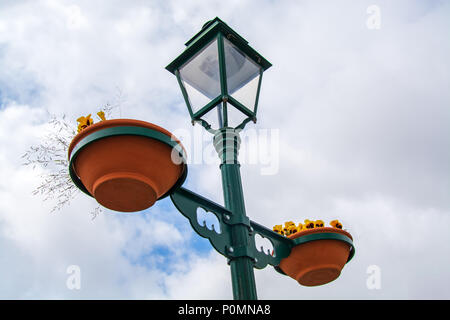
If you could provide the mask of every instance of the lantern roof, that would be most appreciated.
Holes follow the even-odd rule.
[[[184,51],[173,61],[166,67],[167,70],[174,74],[176,70],[186,63],[190,58],[194,56],[215,37],[216,37],[218,33],[222,33],[226,38],[236,46],[252,60],[265,70],[273,66],[267,60],[251,47],[249,46],[247,41],[220,19],[217,17],[205,23],[201,30],[189,40],[185,43],[186,47]]]

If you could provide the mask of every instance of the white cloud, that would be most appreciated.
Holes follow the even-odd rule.
[[[176,212],[167,200],[142,216],[105,213],[92,222],[89,213],[95,201],[82,195],[61,212],[50,214],[51,204],[30,194],[39,183],[39,171],[20,165],[20,156],[43,135],[49,112],[75,119],[82,114],[94,113],[105,102],[113,100],[118,88],[124,92],[123,103],[115,115],[151,121],[171,130],[192,130],[176,81],[164,67],[183,50],[183,45],[207,20],[219,16],[239,32],[274,65],[264,76],[256,128],[280,130],[279,169],[276,175],[261,175],[261,165],[243,164],[241,169],[248,216],[252,219],[269,227],[285,221],[309,218],[340,219],[355,238],[356,254],[336,282],[317,288],[300,287],[293,279],[279,275],[270,267],[255,272],[259,297],[269,299],[355,298],[362,299],[449,298],[448,237],[450,210],[448,199],[450,160],[448,127],[450,95],[448,21],[449,5],[445,3],[412,1],[377,2],[381,15],[380,29],[370,30],[366,26],[368,1],[350,2],[285,1],[281,2],[242,1],[204,3],[197,1],[178,2],[168,1],[144,5],[139,1],[72,2],[68,1],[13,1],[0,4],[0,240],[2,253],[0,264],[1,298],[154,298],[231,299],[231,280],[226,259],[215,252],[196,252],[196,237],[187,220]],[[192,164],[186,184],[194,191],[222,203],[221,181],[217,165]],[[68,265],[79,265],[81,270],[81,290],[68,290],[65,285]],[[367,290],[367,268],[378,264],[382,273],[382,290]]]

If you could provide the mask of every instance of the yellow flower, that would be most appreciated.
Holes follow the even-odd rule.
[[[93,124],[94,122],[92,118],[91,119],[91,115],[90,113],[87,117],[86,115],[86,122],[88,126]]]
[[[324,227],[324,222],[321,220],[316,220],[314,224],[314,225],[316,228],[320,227]]]
[[[304,222],[304,229],[310,229],[314,228],[314,222],[307,219],[305,219]]]
[[[89,115],[85,117],[83,116],[78,118],[77,121],[78,123],[79,121],[78,128],[78,133],[80,132],[88,126],[93,124],[94,123],[92,119],[91,118],[91,114],[89,114]]]
[[[102,111],[98,111],[100,112],[97,112],[97,114],[102,121],[105,121],[106,120],[105,115],[106,114]]]
[[[282,225],[276,225],[273,227],[273,231],[281,235],[284,235],[284,231],[283,230]]]
[[[77,121],[78,123],[79,121],[78,127],[78,131],[77,131],[78,133],[86,127],[87,127],[86,124],[86,118],[82,116],[83,117],[78,118]]]
[[[299,223],[297,228],[299,232],[300,231],[304,229],[304,225],[301,223]]]
[[[332,227],[342,229],[343,226],[342,225],[338,220],[332,220],[330,223],[330,224]]]
[[[292,225],[295,225],[293,221],[287,221],[289,222],[285,222],[285,227]]]
[[[285,227],[283,229],[285,235],[289,235],[288,232],[288,227],[292,225],[296,226],[295,225],[294,222],[290,221],[286,222],[285,222],[284,226],[285,224]]]
[[[297,227],[297,226],[294,225],[296,224],[291,224],[293,225],[290,225],[287,227],[288,233],[287,235],[290,235],[295,233],[299,231]]]

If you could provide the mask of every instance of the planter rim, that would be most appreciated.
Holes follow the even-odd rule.
[[[72,140],[69,146],[68,151],[68,155],[69,159],[74,148],[80,141],[94,132],[103,129],[113,127],[125,126],[129,126],[142,127],[152,129],[160,132],[168,136],[175,141],[181,144],[182,143],[167,130],[155,124],[140,120],[132,119],[122,118],[120,119],[114,119],[101,121],[93,124],[84,129],[75,136]]]
[[[347,263],[352,259],[355,253],[355,248],[353,244],[353,239],[351,235],[347,232],[341,229],[328,227],[323,227],[319,228],[315,228],[298,232],[287,237],[292,241],[291,243],[292,247],[303,244],[309,242],[319,240],[336,240],[346,242],[350,246],[350,250],[348,258],[346,262]],[[274,266],[275,270],[281,274],[286,275],[279,266]]]
[[[301,237],[312,234],[323,233],[328,232],[341,234],[353,240],[351,234],[346,231],[342,229],[331,227],[317,227],[319,228],[314,228],[300,231],[290,235],[287,237],[293,240],[298,238]]]
[[[82,149],[91,143],[106,137],[128,135],[142,136],[159,141],[177,150],[181,158],[183,165],[183,170],[181,175],[175,184],[166,194],[162,195],[159,199],[161,199],[167,196],[174,190],[182,185],[187,176],[186,153],[184,148],[181,143],[172,135],[168,131],[157,126],[143,121],[129,119],[114,119],[101,122],[112,121],[116,121],[111,125],[107,125],[105,129],[100,126],[98,126],[83,135],[80,134],[87,130],[91,128],[91,126],[81,132],[73,140],[69,148],[69,173],[71,178],[74,183],[81,191],[90,196],[93,197],[81,181],[74,169],[74,165],[73,164],[77,156]],[[123,126],[120,124],[131,124],[136,121],[140,124],[136,126]],[[123,122],[117,121],[114,120],[127,120]]]

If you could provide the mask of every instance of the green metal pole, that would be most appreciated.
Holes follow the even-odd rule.
[[[246,213],[240,173],[240,165],[237,160],[240,141],[239,135],[234,129],[225,127],[219,130],[214,137],[214,145],[218,153],[221,160],[220,170],[221,169],[225,207],[233,213],[232,220],[236,222],[232,225],[231,234],[231,245],[229,251],[242,253],[233,258],[229,261],[231,272],[233,295],[234,300],[257,300],[256,286],[254,274],[254,262],[252,258],[244,253],[248,252],[250,238],[249,235],[249,227],[244,222],[248,220]]]

